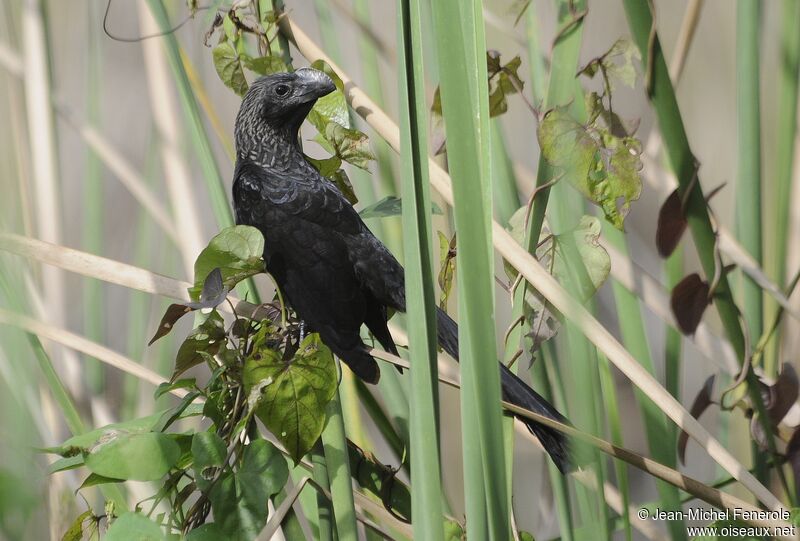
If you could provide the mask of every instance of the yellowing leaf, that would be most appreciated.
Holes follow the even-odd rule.
[[[347,128],[335,122],[331,122],[326,125],[323,135],[325,139],[332,147],[336,156],[349,163],[363,169],[368,170],[368,162],[375,159],[369,147],[368,137],[363,133],[358,130]]]
[[[599,220],[592,216],[583,216],[574,230],[557,235],[552,235],[545,226],[542,231],[536,250],[536,258],[553,276],[563,286],[576,294],[581,301],[585,301],[592,297],[609,276],[611,264],[608,253],[599,242],[601,227]],[[525,300],[525,315],[531,324],[534,347],[554,336],[560,328],[559,317],[541,295],[530,287]],[[527,208],[522,206],[509,220],[511,235],[521,244],[525,233],[524,220]],[[577,264],[565,255],[565,242],[571,242],[576,249],[583,267],[579,269]],[[516,279],[517,271],[512,266],[505,264],[506,273],[512,280]]]
[[[641,192],[641,181],[639,174],[641,163],[639,156],[641,152],[640,142],[632,137],[621,137],[614,135],[594,118],[592,123],[585,126],[574,120],[566,108],[558,107],[546,113],[538,128],[538,136],[542,154],[551,165],[563,171],[564,178],[591,201],[601,207],[607,220],[620,230],[623,226],[623,221],[630,208],[631,201],[638,199]]]
[[[630,87],[634,86],[636,78],[636,70],[634,60],[638,61],[641,57],[638,49],[630,40],[618,39],[607,52],[591,61],[578,72],[593,78],[597,73],[601,73],[609,93],[615,89],[615,83],[620,82]]]

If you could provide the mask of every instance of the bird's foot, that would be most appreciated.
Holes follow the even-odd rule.
[[[303,341],[306,335],[306,329],[305,322],[301,319],[299,326],[299,342]]]

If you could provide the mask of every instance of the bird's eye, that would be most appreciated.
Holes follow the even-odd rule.
[[[275,88],[275,93],[279,96],[285,96],[289,93],[290,89],[289,85],[283,84],[278,84]]]

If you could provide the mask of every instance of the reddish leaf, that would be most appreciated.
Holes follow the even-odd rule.
[[[707,282],[703,281],[696,272],[687,276],[674,287],[671,296],[671,307],[679,328],[684,334],[689,335],[693,334],[702,318],[703,313],[710,302],[709,295],[709,286]]]
[[[682,208],[682,202],[677,190],[674,190],[663,204],[659,212],[656,236],[656,244],[659,254],[664,258],[668,257],[676,248],[683,234],[687,227],[687,221]]]
[[[221,270],[220,268],[214,268],[208,275],[204,281],[200,296],[199,302],[191,302],[186,304],[187,307],[198,310],[213,308],[224,302],[229,291],[228,287],[224,285]]]
[[[796,429],[792,435],[787,445],[785,453],[787,460],[791,465],[795,479],[798,479],[800,474],[800,429]]]
[[[793,367],[789,363],[784,363],[780,374],[777,381],[768,389],[768,399],[766,403],[766,408],[772,422],[777,425],[783,419],[797,399],[800,391],[800,383]]]
[[[690,414],[697,420],[702,414],[713,402],[711,397],[715,376],[713,375],[708,378],[695,398],[690,410]],[[681,464],[685,464],[685,452],[688,441],[688,433],[682,431],[679,437],[677,447],[678,453]]]
[[[153,344],[155,341],[169,333],[172,329],[175,323],[184,315],[192,311],[192,308],[181,304],[171,304],[166,311],[160,323],[157,331],[148,344],[148,346]]]

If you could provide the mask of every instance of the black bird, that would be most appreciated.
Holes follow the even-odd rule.
[[[233,199],[237,223],[257,227],[265,238],[264,258],[266,267],[288,303],[311,330],[319,333],[323,342],[363,380],[376,384],[380,370],[359,335],[363,323],[387,351],[398,354],[387,326],[387,308],[405,312],[404,269],[384,245],[375,237],[337,187],[306,161],[299,142],[299,128],[317,99],[335,90],[332,80],[320,71],[304,68],[291,73],[279,73],[263,77],[254,82],[244,98],[235,123],[236,162],[233,187]],[[554,407],[500,363],[503,398],[509,402],[562,422],[568,422]],[[561,433],[523,418],[528,428],[534,433],[562,472],[573,469],[567,442]],[[449,354],[458,360],[458,326],[443,310],[437,312],[439,345]]]

